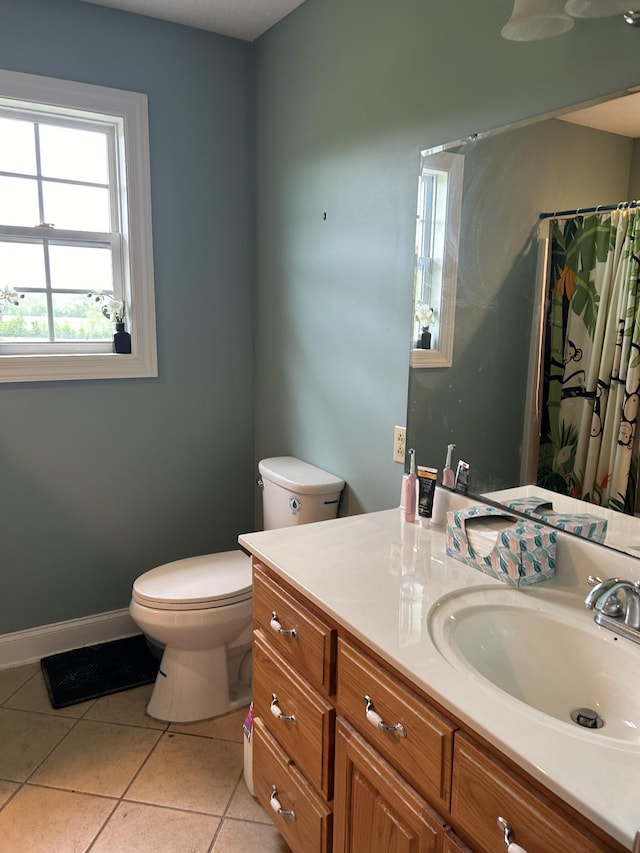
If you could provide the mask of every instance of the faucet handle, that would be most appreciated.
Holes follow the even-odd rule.
[[[621,579],[616,577],[603,580],[593,576],[589,576],[587,580],[592,587],[592,588],[585,598],[585,606],[589,609],[593,609],[595,606],[597,601],[605,592],[621,582]]]

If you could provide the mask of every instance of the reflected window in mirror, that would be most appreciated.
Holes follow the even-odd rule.
[[[411,367],[450,367],[452,363],[456,293],[464,160],[463,155],[440,151],[425,151],[421,153],[418,192],[411,361]]]

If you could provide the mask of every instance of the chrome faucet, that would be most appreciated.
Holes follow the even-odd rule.
[[[634,583],[620,578],[612,578],[604,580],[590,576],[587,581],[594,587],[585,597],[585,607],[596,610],[595,623],[640,644],[640,581]],[[618,595],[624,593],[624,606]]]
[[[621,578],[611,578],[603,580],[598,577],[593,576],[589,576],[587,580],[592,589],[585,598],[585,604],[588,609],[593,609],[601,595],[615,585],[621,582]]]

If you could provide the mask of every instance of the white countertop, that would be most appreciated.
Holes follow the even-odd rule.
[[[257,557],[461,721],[467,724],[530,774],[629,849],[640,826],[640,740],[624,742],[554,720],[477,678],[472,680],[443,659],[430,636],[428,621],[430,610],[445,594],[476,587],[504,587],[502,583],[445,555],[444,530],[405,523],[397,509],[294,527],[240,535],[239,543]],[[556,577],[518,592],[523,595],[558,597],[588,623],[593,624],[593,613],[583,608],[588,573],[608,577],[618,573],[632,578],[638,562],[561,532],[558,537]]]

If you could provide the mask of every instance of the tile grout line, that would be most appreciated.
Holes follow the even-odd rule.
[[[41,675],[41,668],[37,668],[28,678],[8,696],[5,699],[0,707],[4,710],[16,713],[40,715],[57,719],[69,719],[74,722],[70,727],[55,744],[53,744],[49,750],[27,776],[24,780],[5,780],[18,785],[16,789],[8,799],[0,808],[0,813],[4,810],[30,782],[29,781],[42,765],[75,728],[84,715],[76,718],[65,716],[64,714],[58,715],[42,711],[18,709],[7,707],[7,703],[13,698],[32,681]],[[86,713],[92,705],[83,712]],[[63,790],[61,789],[55,788],[55,790]]]
[[[2,701],[1,707],[5,707],[6,703],[11,699],[27,685],[31,681],[39,674],[41,673],[41,668],[37,667],[34,672],[11,693]]]
[[[145,802],[134,799],[126,800],[127,794],[160,745],[167,736],[186,736],[227,743],[239,743],[235,738],[218,734],[212,734],[175,730],[170,722],[157,721],[165,726],[150,727],[134,723],[100,719],[100,714],[95,718],[86,718],[99,699],[93,699],[78,717],[68,716],[64,713],[55,713],[56,709],[49,710],[22,708],[10,708],[6,705],[32,681],[41,677],[41,669],[37,669],[0,702],[0,709],[31,715],[36,714],[47,717],[69,721],[69,728],[52,746],[23,780],[7,779],[6,781],[17,786],[0,808],[0,813],[26,787],[37,787],[107,800],[113,803],[113,807],[89,844],[85,849],[85,853],[93,849],[117,810],[122,803],[134,803],[177,812],[184,814],[196,814],[217,819],[218,824],[207,849],[213,851],[226,820],[263,825],[260,821],[243,818],[229,818],[229,812],[234,798],[242,785],[243,770],[240,771],[221,815],[213,814],[209,812],[181,808],[176,806]],[[157,739],[119,797],[83,791],[77,791],[56,785],[36,783],[31,781],[40,768],[76,729],[81,722],[115,725],[128,729],[143,729],[157,732]]]
[[[241,770],[238,778],[233,788],[214,835],[210,845],[208,849],[208,853],[213,853],[215,846],[226,820],[232,801],[242,782],[243,770]]]
[[[120,805],[124,803],[130,803],[162,809],[167,809],[184,814],[197,814],[207,817],[218,818],[219,822],[207,851],[212,851],[220,832],[234,796],[242,780],[243,771],[241,771],[230,795],[222,815],[216,815],[209,812],[181,808],[164,804],[152,803],[134,799],[126,799],[127,794],[163,740],[167,736],[185,735],[193,737],[198,737],[208,740],[220,740],[224,742],[234,742],[225,738],[175,731],[171,729],[171,723],[167,723],[166,727],[162,730],[158,739],[116,802],[113,809],[84,853],[89,853],[97,842]]]

